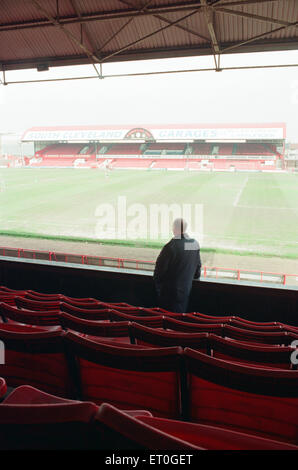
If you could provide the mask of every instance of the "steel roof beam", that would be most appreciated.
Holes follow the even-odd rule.
[[[85,36],[89,44],[89,48],[88,50],[90,51],[91,55],[96,55],[95,50],[96,48],[92,38],[87,29],[87,25],[82,23],[80,24],[81,28],[81,44],[83,44],[83,31],[85,34]],[[81,14],[78,7],[77,2],[76,0],[70,0],[70,3],[78,18],[81,18]],[[97,68],[94,62],[92,64],[99,78],[102,78],[102,65],[100,62],[100,72],[98,72]]]
[[[201,0],[201,4],[204,6],[203,11],[204,16],[207,24],[208,30],[210,35],[214,58],[216,69],[219,69],[219,60],[217,60],[217,54],[219,57],[220,51],[220,50],[216,35],[214,24],[214,10],[208,4],[206,0]]]
[[[70,16],[59,17],[59,23],[62,25],[84,23],[94,21],[110,21],[115,19],[130,18],[135,17],[140,15],[140,11],[138,9],[130,10],[118,10],[101,12],[97,12],[86,14],[82,13],[80,18],[72,15]],[[147,16],[151,16],[155,14],[161,14],[182,12],[189,11],[198,10],[202,7],[197,1],[193,1],[186,5],[182,4],[183,5],[175,4],[169,5],[162,7],[153,6],[145,10],[141,15]],[[12,23],[0,24],[0,32],[18,29],[18,30],[36,28],[48,27],[53,25],[52,21],[45,15],[45,18],[40,18],[38,19],[20,23]],[[58,18],[52,18],[56,20]]]
[[[298,23],[298,21],[297,21],[293,23],[289,23],[287,26],[283,26],[267,32],[260,34],[256,36],[252,37],[245,41],[241,41],[240,43],[230,46],[224,49],[222,49],[222,53],[225,53],[233,49],[238,48],[243,45],[262,39],[269,35],[279,32],[294,26],[297,27]]]
[[[209,38],[200,34],[192,29],[188,27],[184,26],[180,24],[174,24],[176,25],[172,25],[176,28],[182,30],[199,38],[202,39],[207,42],[209,41]],[[156,14],[152,15],[157,19],[168,24],[172,23],[171,20],[168,19],[163,16],[158,14]],[[132,7],[133,5],[129,2],[125,0],[118,0],[122,3],[128,6]],[[217,0],[220,1],[222,0]]]
[[[98,52],[103,51],[101,50],[105,47],[122,32],[135,18],[136,17],[132,17],[114,33],[109,37],[107,41],[104,42],[98,50]],[[150,0],[139,10],[139,14],[143,13],[149,6],[152,2],[154,0]],[[120,0],[122,4],[123,3],[124,3],[130,6],[132,6],[131,5],[124,1]]]
[[[184,20],[198,13],[198,9],[182,17],[175,21],[146,35],[128,44],[117,51],[114,52],[108,55],[103,58],[103,62],[113,57],[114,56],[119,54],[133,46],[169,28],[174,26],[174,25],[179,23]]]
[[[280,25],[287,26],[292,26],[292,23],[279,19],[270,17],[266,17],[250,13],[243,12],[236,10],[232,10],[224,8],[220,6],[216,8],[216,11],[234,16],[247,18],[248,19],[257,20],[263,22]]]
[[[97,56],[94,55],[92,51],[91,51],[68,30],[62,25],[61,25],[59,21],[51,16],[43,6],[41,6],[38,0],[29,0],[36,8],[44,14],[53,25],[63,31],[72,42],[74,43],[81,49],[85,52],[91,61],[91,63],[100,63],[100,61]],[[99,77],[101,78],[101,76],[95,66],[95,69]]]

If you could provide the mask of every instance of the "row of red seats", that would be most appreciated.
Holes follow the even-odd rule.
[[[232,430],[294,444],[298,444],[298,372],[294,371],[242,365],[215,358],[190,348],[171,347],[155,348],[127,345],[113,345],[102,342],[92,337],[85,337],[73,332],[64,332],[58,327],[53,327],[49,330],[44,330],[40,327],[31,328],[23,326],[20,332],[0,329],[1,338],[5,345],[5,364],[0,366],[0,374],[11,388],[26,384],[65,398],[90,401],[98,405],[107,402],[122,409],[147,409],[155,416],[170,419],[182,419],[201,424],[223,427]]]
[[[53,325],[60,326],[65,330],[69,330],[110,342],[138,344],[154,347],[167,347],[172,346],[191,347],[213,356],[236,362],[257,364],[269,367],[292,369],[296,367],[291,361],[291,354],[295,348],[290,346],[294,340],[298,340],[298,335],[267,333],[263,335],[259,332],[250,332],[231,327],[224,327],[216,324],[204,325],[182,322],[178,320],[161,316],[149,317],[143,317],[131,316],[134,321],[107,321],[106,316],[121,318],[121,314],[112,310],[100,310],[96,316],[97,320],[87,320],[62,311],[59,315],[53,313],[20,311],[13,307],[2,304],[1,308],[6,320],[13,320],[0,326],[0,331],[12,331],[21,324],[45,326]],[[140,322],[149,319],[152,327],[144,326]],[[288,346],[281,346],[276,343],[287,343]],[[220,338],[219,334],[227,334]],[[74,308],[63,304],[69,309]]]
[[[77,309],[81,309],[83,319],[85,310],[114,309],[122,313],[130,315],[135,314],[142,316],[161,315],[170,316],[185,321],[194,321],[204,323],[228,323],[229,325],[259,331],[285,331],[298,332],[298,328],[278,322],[257,322],[246,320],[240,317],[234,316],[215,316],[194,312],[191,314],[176,314],[160,308],[145,308],[132,306],[124,302],[116,303],[104,302],[91,298],[78,299],[65,296],[61,294],[42,294],[31,291],[19,291],[7,290],[7,288],[0,287],[0,302],[4,302],[12,305],[16,305],[15,298],[17,298],[18,307],[30,310],[54,310],[59,311],[60,307],[59,302],[67,303]],[[86,313],[86,319],[90,313]],[[22,295],[23,299],[18,298]],[[73,311],[65,310],[71,313]],[[79,314],[79,310],[75,311]]]
[[[228,450],[297,450],[298,446],[211,426],[153,417],[151,413],[145,410],[121,410],[107,403],[97,406],[93,403],[69,400],[48,394],[30,386],[20,386],[11,393],[0,406],[0,449],[106,449],[138,449],[163,450]]]
[[[149,309],[143,309],[143,315],[139,315],[140,311],[136,309],[136,314],[127,314],[117,310],[104,308],[100,309],[81,309],[67,303],[53,302],[48,303],[29,301],[31,307],[38,310],[19,308],[0,302],[0,313],[5,322],[11,321],[21,323],[46,326],[61,325],[89,334],[100,333],[103,329],[102,321],[104,321],[108,329],[116,332],[119,327],[121,331],[121,322],[135,322],[149,327],[169,329],[187,333],[213,333],[223,337],[231,338],[240,341],[269,344],[289,345],[298,339],[298,329],[286,329],[279,325],[265,326],[252,329],[244,324],[222,323],[209,323],[195,315],[187,314],[170,314],[173,316],[162,315],[158,312],[150,311],[151,315],[146,315]],[[20,307],[28,306],[28,300],[16,297],[15,302]],[[114,326],[108,322],[117,322]]]

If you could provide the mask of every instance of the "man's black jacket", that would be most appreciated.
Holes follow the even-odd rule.
[[[157,259],[154,274],[154,280],[157,292],[161,303],[164,308],[172,309],[174,311],[186,311],[189,294],[192,286],[192,282],[194,278],[200,278],[201,267],[200,250],[199,244],[196,240],[189,238],[186,234],[181,237],[174,237],[164,246]]]

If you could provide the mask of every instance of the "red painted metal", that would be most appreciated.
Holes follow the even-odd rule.
[[[287,285],[291,285],[288,283],[292,280],[298,284],[298,274],[292,274],[276,272],[267,272],[255,270],[245,269],[218,267],[220,266],[212,267],[204,265],[202,268],[202,278],[212,278],[212,272],[215,272],[215,279],[226,277],[220,273],[227,273],[234,274],[234,278],[240,281],[245,279],[245,274],[255,275],[255,277],[259,277],[256,281],[263,283],[266,276],[276,277],[276,283]],[[77,257],[78,259],[77,263],[89,265],[88,255],[85,255],[73,253],[65,253],[28,249],[23,249],[11,247],[0,247],[3,256],[15,257],[11,253],[7,253],[7,251],[15,251],[17,258],[29,258],[25,255],[31,255],[33,259],[38,259],[37,254],[47,255],[49,261],[57,261],[57,254],[60,258],[64,258],[64,262],[70,262],[69,257]],[[89,256],[97,261],[97,265],[111,267],[115,266],[115,261],[118,268],[123,268],[141,270],[146,266],[148,271],[154,271],[155,261],[144,260],[129,258],[118,258],[99,256]],[[133,264],[133,266],[125,266],[125,263]]]

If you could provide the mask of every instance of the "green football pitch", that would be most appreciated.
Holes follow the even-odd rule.
[[[235,172],[237,173],[220,172],[204,173],[180,171],[112,171],[107,174],[103,171],[95,170],[51,169],[2,169],[0,171],[0,234],[73,239],[98,239],[99,207],[103,208],[102,204],[108,204],[117,211],[118,197],[126,198],[126,207],[143,208],[150,210],[150,206],[155,204],[200,206],[201,225],[203,236],[201,240],[202,249],[245,254],[252,253],[260,255],[287,257],[294,259],[298,257],[298,174],[292,174]],[[150,238],[149,227],[146,235],[137,240],[132,237],[125,241],[118,238],[117,243],[130,244],[136,243],[140,246],[160,246],[163,240]],[[128,210],[127,218],[134,216]]]

